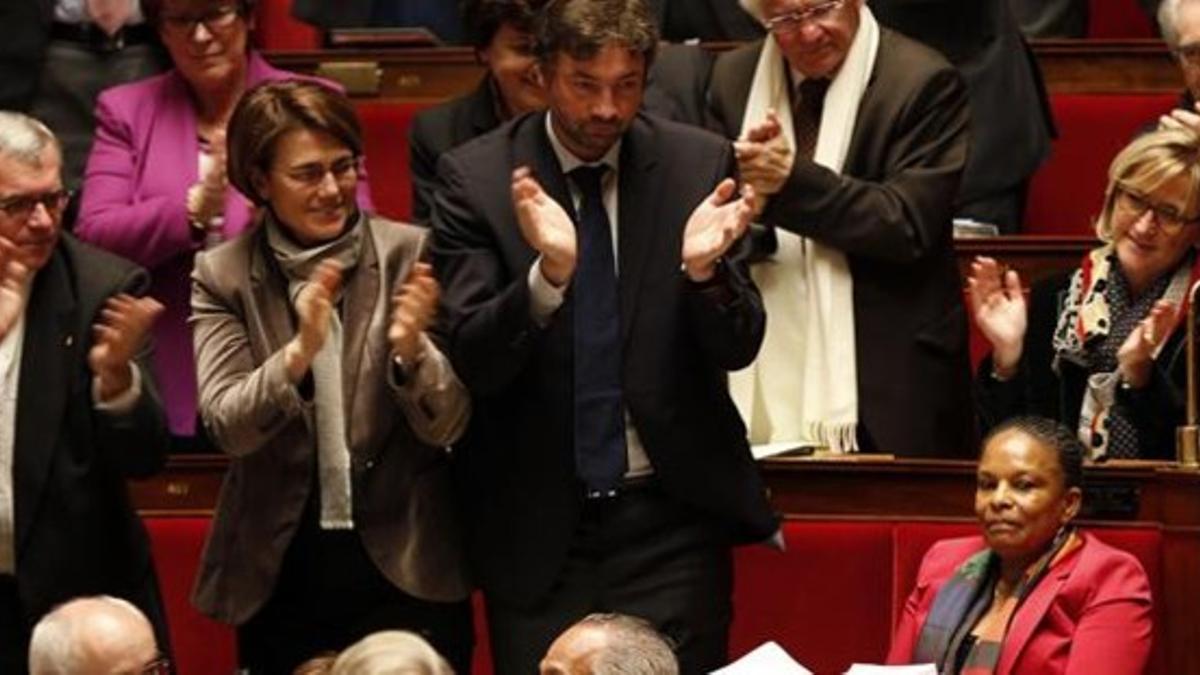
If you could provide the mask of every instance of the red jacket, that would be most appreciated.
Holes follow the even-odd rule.
[[[1137,675],[1143,673],[1149,660],[1153,634],[1152,601],[1148,578],[1139,562],[1131,554],[1106,545],[1090,535],[1082,534],[1084,544],[1056,564],[1015,612],[1003,644],[995,675]],[[915,587],[907,601],[886,660],[890,664],[910,663],[923,625],[939,590],[963,562],[986,546],[981,536],[938,541],[924,556]]]

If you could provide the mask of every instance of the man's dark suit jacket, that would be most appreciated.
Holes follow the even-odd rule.
[[[959,69],[967,86],[970,103],[971,150],[963,176],[957,214],[995,223],[1006,210],[1003,196],[1024,200],[1024,185],[1050,152],[1053,124],[1047,97],[1038,66],[1022,36],[1006,0],[873,0],[871,7],[879,22],[937,50]],[[1007,231],[1015,231],[1020,224],[1013,218],[1001,223]]]
[[[413,220],[418,223],[429,223],[434,192],[437,188],[437,161],[442,154],[500,126],[495,86],[491,77],[485,76],[473,91],[419,113],[414,119],[409,132],[413,197]],[[643,104],[644,110],[676,121],[700,125],[704,119],[703,102],[711,60],[699,47],[669,45],[652,66]]]
[[[771,199],[761,221],[822,242],[846,254],[853,278],[860,424],[864,427],[878,451],[903,456],[946,456],[973,453],[966,322],[951,235],[953,201],[967,154],[967,94],[958,73],[935,52],[892,31],[882,28],[877,62],[862,99],[841,175],[808,161],[797,161],[782,191]],[[710,100],[715,122],[731,137],[738,136],[762,41],[722,55],[714,67]]]
[[[138,359],[143,392],[130,414],[111,415],[95,410],[87,355],[93,343],[92,325],[107,298],[119,293],[139,294],[149,286],[148,274],[127,261],[63,235],[55,253],[35,277],[28,303],[19,383],[13,469],[17,586],[28,629],[56,604],[80,595],[108,594],[126,598],[140,607],[155,625],[160,646],[167,646],[164,615],[161,608],[146,533],[128,498],[126,479],[150,476],[164,465],[168,442],[165,419],[146,360]]]
[[[5,38],[0,41],[0,110],[27,110],[34,94],[48,36],[49,23],[53,7],[53,0],[12,0],[0,4],[0,25],[5,26]]]
[[[757,39],[763,35],[764,28],[740,7],[738,0],[649,0],[649,4],[656,17],[664,40],[677,42],[697,38],[703,41],[741,41]]]
[[[545,130],[545,114],[535,112],[448,153],[438,165],[444,188],[437,195],[434,211],[434,265],[443,286],[447,351],[459,376],[472,391],[474,406],[471,427],[454,452],[473,567],[485,591],[506,604],[524,606],[539,602],[559,574],[579,518],[584,492],[576,477],[573,448],[573,300],[570,294],[544,328],[532,322],[527,277],[536,255],[520,234],[511,199],[510,176],[515,167],[529,165],[549,195],[571,212],[568,187]],[[680,271],[683,228],[692,210],[732,168],[730,145],[709,132],[641,114],[624,136],[619,161],[619,293],[624,402],[665,492],[711,518],[719,535],[735,540],[766,539],[776,527],[747,444],[745,429],[727,391],[725,372],[749,364],[759,347],[765,325],[761,300],[742,263],[730,259],[710,289],[691,284]]]

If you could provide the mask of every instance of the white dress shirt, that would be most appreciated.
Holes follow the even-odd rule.
[[[91,23],[85,4],[85,0],[57,0],[54,9],[54,20],[63,23],[80,24]],[[131,7],[131,13],[125,25],[131,25],[144,23],[139,0],[129,0]],[[13,1],[26,2],[34,0],[9,0]]]

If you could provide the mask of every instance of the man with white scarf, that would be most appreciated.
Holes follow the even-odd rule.
[[[968,153],[966,90],[958,73],[937,53],[879,25],[863,0],[743,0],[743,6],[769,30],[765,39],[722,55],[714,68],[709,100],[714,125],[734,140],[741,174],[765,199],[758,204],[762,236],[756,243],[762,261],[752,269],[770,317],[764,344],[754,365],[731,375],[730,387],[749,428],[752,444],[810,445],[838,452],[878,452],[904,456],[956,456],[972,446],[966,323],[951,234],[953,204]]]

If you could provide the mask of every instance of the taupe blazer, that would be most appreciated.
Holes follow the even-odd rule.
[[[193,592],[193,603],[205,614],[227,623],[242,624],[266,602],[315,483],[316,453],[313,406],[286,377],[282,349],[295,333],[295,319],[287,293],[287,284],[267,246],[264,228],[257,228],[196,258],[193,279],[191,323],[197,364],[200,413],[209,434],[232,460],[225,478]],[[423,248],[425,229],[370,217],[359,266],[347,276],[341,308],[344,331],[344,388],[351,455],[355,526],[372,560],[386,577],[406,593],[432,601],[455,601],[468,595],[445,446],[457,439],[471,413],[467,394],[442,353],[427,340],[424,360],[399,384],[386,335],[391,303],[377,303],[382,282],[389,298],[408,273]]]

